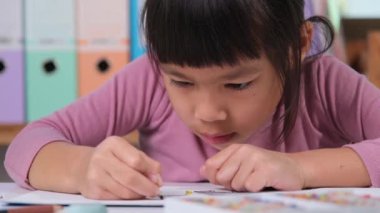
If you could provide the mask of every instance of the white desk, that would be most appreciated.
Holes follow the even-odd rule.
[[[30,192],[31,191],[18,187],[16,184],[12,183],[0,183],[0,195],[3,197],[0,199],[0,209],[8,209],[9,207],[3,205],[5,205],[1,200],[6,199],[25,194],[26,193]],[[147,207],[133,207],[135,208],[129,207],[108,207],[107,209],[109,213],[163,213],[163,208]]]
[[[136,202],[140,202],[139,204],[144,206],[148,205],[164,205],[162,200],[124,201],[99,201],[86,199],[79,195],[75,195],[42,191],[30,191],[19,187],[13,183],[0,183],[0,194],[3,198],[0,199],[0,210],[8,208],[2,200],[7,200],[19,204],[60,204],[97,203],[101,203],[109,205],[122,205],[123,207],[107,207],[108,212],[113,213],[164,213],[164,207],[125,207],[127,205],[136,205]],[[334,210],[348,210],[352,208],[356,208],[362,212],[369,212],[362,209],[369,208],[376,211],[370,212],[380,212],[380,188],[322,188],[320,189],[314,189],[290,192],[279,192],[273,191],[258,193],[252,193],[251,196],[262,195],[267,199],[276,196],[274,200],[278,200],[280,194],[291,193],[291,195],[301,193],[310,197],[317,194],[324,195],[330,193],[332,197],[329,202],[321,198],[321,200],[305,199],[292,200],[292,203],[299,205],[305,209],[309,209],[314,210],[314,207],[322,205],[324,209],[333,210],[328,212],[338,212]],[[192,190],[195,194],[202,191],[207,193],[211,191],[221,193],[234,193],[224,189],[220,186],[213,185],[208,183],[165,183],[161,189],[161,193],[167,196],[174,195],[178,196],[178,192],[183,195],[183,191]],[[236,198],[240,194],[238,193],[228,197]],[[346,199],[347,201],[345,204],[341,201]],[[342,194],[342,192],[348,192],[348,194]],[[289,201],[290,198],[284,198]],[[284,197],[279,198],[283,199]]]
[[[11,202],[33,204],[70,204],[81,203],[94,202],[98,203],[98,201],[91,200],[86,199],[81,196],[77,195],[37,191],[30,191],[19,187],[13,183],[0,183],[0,194],[2,197],[0,200],[0,209],[8,208],[5,204],[4,200],[12,199]],[[208,183],[165,183],[161,189],[161,194],[169,196],[177,195],[181,194],[184,195],[187,190],[198,191],[211,191],[219,190],[225,191],[223,187],[215,185]],[[156,213],[163,213],[164,211],[163,207],[106,207],[109,213]],[[127,202],[133,202],[131,201],[99,201],[100,203],[103,202],[109,205],[128,205]],[[163,201],[156,200],[150,201],[142,201],[145,203],[142,205],[148,205],[144,202],[154,203],[155,206],[159,201],[159,205],[163,205]]]

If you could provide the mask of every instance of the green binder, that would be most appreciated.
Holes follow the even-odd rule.
[[[49,114],[65,106],[75,100],[77,92],[75,37],[75,9],[74,0],[30,0],[25,1],[26,53],[25,57],[26,61],[26,71],[27,121],[33,121]]]
[[[76,97],[76,58],[75,51],[61,50],[50,50],[48,51],[32,51],[28,52],[26,65],[28,71],[26,81],[28,83],[26,92],[28,105],[27,109],[28,121],[38,119],[51,113],[63,107],[73,101]]]

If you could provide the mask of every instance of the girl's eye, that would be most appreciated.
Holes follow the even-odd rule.
[[[171,84],[172,84],[179,87],[184,87],[182,88],[193,86],[193,83],[184,81],[179,81],[171,79],[170,82],[171,80]]]
[[[225,87],[228,88],[235,90],[243,90],[247,88],[251,85],[252,81],[248,82],[239,84],[235,84],[229,83],[231,84],[226,84]]]

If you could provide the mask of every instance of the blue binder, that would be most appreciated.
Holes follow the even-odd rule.
[[[143,42],[143,32],[141,32],[140,23],[140,18],[141,10],[145,2],[145,0],[130,0],[130,21],[131,32],[131,60],[132,60],[144,54],[145,50]]]

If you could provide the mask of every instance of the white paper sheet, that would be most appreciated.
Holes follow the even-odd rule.
[[[81,204],[85,204],[98,203],[103,204],[109,206],[119,206],[142,207],[162,207],[164,202],[161,199],[157,198],[141,200],[94,200],[85,198],[80,195],[61,193],[52,192],[44,191],[33,191],[8,199],[3,200],[10,204],[55,204],[60,205]],[[223,187],[214,185],[207,183],[165,183],[163,187],[162,186],[160,190],[162,195],[165,197],[182,196],[188,194],[189,191],[196,193],[199,192],[206,192],[229,193]]]

